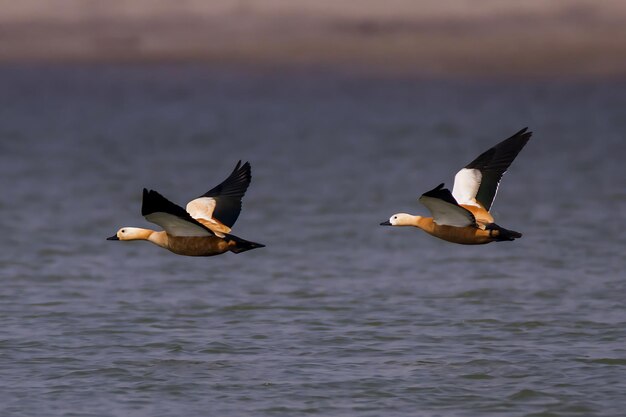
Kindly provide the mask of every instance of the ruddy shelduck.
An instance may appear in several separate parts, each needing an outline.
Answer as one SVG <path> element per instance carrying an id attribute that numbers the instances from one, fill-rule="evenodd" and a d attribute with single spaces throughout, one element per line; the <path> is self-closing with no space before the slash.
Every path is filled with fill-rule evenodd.
<path id="1" fill-rule="evenodd" d="M 522 236 L 521 233 L 505 229 L 495 224 L 490 209 L 497 192 L 501 178 L 515 158 L 533 134 L 525 128 L 480 155 L 456 174 L 452 193 L 442 184 L 422 195 L 419 200 L 430 212 L 432 217 L 417 216 L 404 213 L 395 214 L 380 225 L 389 226 L 414 226 L 438 238 L 454 243 L 470 245 L 489 243 L 495 241 L 511 241 Z"/>
<path id="2" fill-rule="evenodd" d="M 250 242 L 230 234 L 231 229 L 241 211 L 241 201 L 251 181 L 251 168 L 248 162 L 242 165 L 240 160 L 230 176 L 220 184 L 201 196 L 189 202 L 185 209 L 171 202 L 154 190 L 143 189 L 142 215 L 149 221 L 158 225 L 165 230 L 159 231 L 134 227 L 122 227 L 116 234 L 106 239 L 123 241 L 138 240 L 146 240 L 179 255 L 196 256 L 215 256 L 229 251 L 238 253 L 265 246 L 258 243 Z"/>

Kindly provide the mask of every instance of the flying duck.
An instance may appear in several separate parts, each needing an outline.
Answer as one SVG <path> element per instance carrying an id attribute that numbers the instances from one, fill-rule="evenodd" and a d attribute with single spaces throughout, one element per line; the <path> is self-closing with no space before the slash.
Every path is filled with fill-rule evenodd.
<path id="1" fill-rule="evenodd" d="M 489 243 L 495 241 L 511 241 L 522 236 L 521 233 L 505 229 L 497 225 L 489 211 L 496 195 L 501 178 L 515 158 L 533 134 L 524 128 L 509 138 L 487 150 L 459 171 L 456 174 L 452 193 L 445 187 L 443 183 L 422 195 L 419 200 L 430 212 L 432 217 L 416 216 L 404 213 L 393 214 L 389 220 L 380 224 L 386 226 L 414 226 L 438 238 L 454 243 L 471 245 Z"/>
<path id="2" fill-rule="evenodd" d="M 185 209 L 171 202 L 154 190 L 143 189 L 142 214 L 147 220 L 160 226 L 164 231 L 157 231 L 134 227 L 123 227 L 113 236 L 106 240 L 146 240 L 179 255 L 196 256 L 215 256 L 229 251 L 237 253 L 266 246 L 262 244 L 247 241 L 229 233 L 241 210 L 241 201 L 251 181 L 251 168 L 248 162 L 242 165 L 240 160 L 233 171 L 227 179 L 201 196 L 189 202 Z"/>

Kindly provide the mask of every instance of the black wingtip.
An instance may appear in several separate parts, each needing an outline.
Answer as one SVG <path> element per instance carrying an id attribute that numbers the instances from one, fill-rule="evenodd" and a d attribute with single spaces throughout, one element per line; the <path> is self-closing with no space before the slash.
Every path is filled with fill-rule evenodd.
<path id="1" fill-rule="evenodd" d="M 436 187 L 431 190 L 424 193 L 421 197 L 429 197 L 439 199 L 458 206 L 458 203 L 452 194 L 450 190 L 444 187 L 444 183 L 441 183 Z"/>
<path id="2" fill-rule="evenodd" d="M 531 137 L 533 133 L 532 131 L 528 131 L 528 127 L 524 127 L 524 128 L 520 130 L 508 138 L 504 140 L 495 146 L 501 146 L 507 143 L 509 147 L 513 146 L 513 148 L 517 148 L 517 150 L 513 149 L 516 156 L 525 145 Z M 511 144 L 516 143 L 516 146 Z"/>
<path id="3" fill-rule="evenodd" d="M 532 132 L 527 131 L 528 127 L 526 127 L 504 140 L 493 146 L 481 154 L 471 162 L 464 167 L 468 169 L 490 170 L 497 174 L 497 182 L 510 165 L 528 141 L 532 135 Z"/>
<path id="4" fill-rule="evenodd" d="M 142 205 L 141 212 L 143 216 L 146 216 L 156 212 L 161 212 L 171 214 L 186 219 L 192 219 L 185 210 L 168 200 L 156 191 L 152 190 L 148 190 L 144 188 L 143 193 Z"/>
<path id="5" fill-rule="evenodd" d="M 142 203 L 141 212 L 142 216 L 145 216 L 155 212 L 160 211 L 159 208 L 160 204 L 157 204 L 159 201 L 158 197 L 154 194 L 159 194 L 154 191 L 144 188 L 142 196 Z"/>
<path id="6" fill-rule="evenodd" d="M 233 174 L 242 168 L 242 160 L 238 160 L 235 167 L 232 172 L 231 175 Z M 243 167 L 247 169 L 248 166 L 249 168 L 249 162 L 247 162 L 243 164 Z"/>
<path id="7" fill-rule="evenodd" d="M 443 188 L 445 183 L 442 183 L 440 184 L 431 190 L 428 191 L 422 194 L 423 196 L 434 197 L 438 198 L 440 191 L 442 191 L 447 190 L 449 193 L 449 190 Z"/>
<path id="8" fill-rule="evenodd" d="M 234 169 L 234 173 L 235 172 L 240 169 L 244 170 L 247 173 L 245 174 L 251 178 L 251 165 L 249 161 L 247 161 L 241 165 L 241 160 L 240 160 L 237 165 L 238 166 Z"/>
<path id="9" fill-rule="evenodd" d="M 252 179 L 251 170 L 251 165 L 248 161 L 242 164 L 240 159 L 233 170 L 227 178 L 218 185 L 199 197 L 233 197 L 241 199 L 245 193 Z"/>
<path id="10" fill-rule="evenodd" d="M 525 127 L 513 135 L 512 138 L 522 136 L 527 140 L 532 136 L 533 132 L 531 131 L 527 131 L 529 127 Z"/>

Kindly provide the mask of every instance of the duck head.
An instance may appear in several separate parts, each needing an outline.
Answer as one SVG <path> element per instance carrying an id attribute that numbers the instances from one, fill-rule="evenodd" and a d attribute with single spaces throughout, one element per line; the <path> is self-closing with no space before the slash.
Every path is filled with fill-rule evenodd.
<path id="1" fill-rule="evenodd" d="M 414 216 L 409 214 L 403 213 L 398 213 L 391 216 L 388 221 L 380 223 L 381 226 L 414 226 L 416 221 L 419 216 Z"/>
<path id="2" fill-rule="evenodd" d="M 119 229 L 117 233 L 112 236 L 107 238 L 106 240 L 119 240 L 123 241 L 128 240 L 145 240 L 150 231 L 141 228 L 131 227 L 124 227 Z"/>

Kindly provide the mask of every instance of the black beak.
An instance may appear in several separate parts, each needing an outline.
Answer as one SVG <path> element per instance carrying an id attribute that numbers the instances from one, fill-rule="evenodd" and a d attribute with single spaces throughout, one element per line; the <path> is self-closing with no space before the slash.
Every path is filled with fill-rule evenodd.
<path id="1" fill-rule="evenodd" d="M 116 236 L 118 235 L 114 235 L 105 239 L 108 240 L 118 240 L 120 239 Z"/>
<path id="2" fill-rule="evenodd" d="M 382 226 L 392 226 L 392 225 L 389 221 L 386 221 L 379 224 Z"/>

